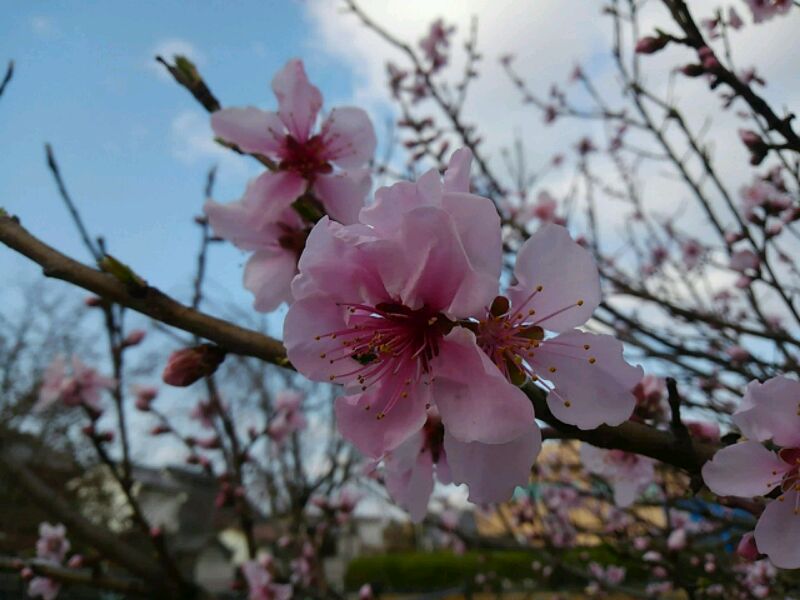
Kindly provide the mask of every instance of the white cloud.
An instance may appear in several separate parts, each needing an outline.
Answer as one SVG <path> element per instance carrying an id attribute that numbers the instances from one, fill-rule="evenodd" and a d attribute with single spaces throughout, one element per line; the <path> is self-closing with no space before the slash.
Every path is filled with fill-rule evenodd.
<path id="1" fill-rule="evenodd" d="M 171 62 L 175 55 L 181 55 L 186 57 L 198 66 L 202 66 L 205 61 L 204 55 L 191 43 L 183 39 L 177 38 L 172 38 L 159 41 L 152 49 L 146 63 L 147 67 L 155 74 L 166 81 L 171 81 L 172 78 L 163 66 L 155 61 L 155 56 L 161 56 L 166 60 Z"/>
<path id="2" fill-rule="evenodd" d="M 513 53 L 516 67 L 537 96 L 546 98 L 552 82 L 564 88 L 573 64 L 580 63 L 604 94 L 615 101 L 620 98 L 620 87 L 611 54 L 612 34 L 611 19 L 600 14 L 601 6 L 584 0 L 562 0 L 558 2 L 519 2 L 512 0 L 478 0 L 409 2 L 405 0 L 386 0 L 382 2 L 360 2 L 367 14 L 400 40 L 414 44 L 425 35 L 428 25 L 439 16 L 457 26 L 453 55 L 453 73 L 458 74 L 463 63 L 463 43 L 474 14 L 479 20 L 478 44 L 484 58 L 479 67 L 480 77 L 474 84 L 465 107 L 465 120 L 477 124 L 485 141 L 482 148 L 497 172 L 506 173 L 499 160 L 500 148 L 511 146 L 516 136 L 524 142 L 528 164 L 534 169 L 546 163 L 553 154 L 569 150 L 579 137 L 587 134 L 602 138 L 602 126 L 577 120 L 562 120 L 550 127 L 543 124 L 540 113 L 521 103 L 519 94 L 497 63 L 498 56 Z M 351 69 L 357 85 L 350 102 L 366 107 L 374 116 L 383 113 L 389 105 L 385 66 L 389 59 L 404 67 L 403 54 L 363 26 L 357 17 L 342 10 L 342 3 L 332 0 L 308 0 L 306 10 L 312 29 L 309 42 L 315 50 L 330 55 Z M 744 2 L 735 5 L 749 25 L 733 34 L 735 62 L 740 69 L 754 64 L 770 83 L 763 93 L 777 108 L 800 105 L 800 78 L 796 77 L 795 58 L 800 50 L 796 31 L 798 14 L 753 26 Z M 733 196 L 753 172 L 747 168 L 747 155 L 735 131 L 744 125 L 733 110 L 725 112 L 703 78 L 691 81 L 681 77 L 675 88 L 678 103 L 692 129 L 699 130 L 708 118 L 712 119 L 704 139 L 714 156 L 720 176 Z M 690 198 L 691 192 L 659 163 L 643 171 L 644 193 L 661 213 L 671 212 Z M 687 48 L 670 46 L 660 54 L 641 58 L 648 86 L 659 92 L 667 90 L 672 69 L 695 58 Z M 659 2 L 643 3 L 641 32 L 646 35 L 657 25 L 669 31 L 677 30 Z M 628 210 L 619 202 L 609 201 L 600 210 L 605 223 L 621 226 Z M 696 0 L 691 7 L 696 18 L 710 17 L 719 4 L 717 0 Z M 545 180 L 542 184 L 563 192 L 570 184 L 570 173 L 564 171 Z M 687 211 L 683 220 L 687 228 L 697 233 L 695 213 Z M 442 116 L 433 106 L 421 106 L 432 115 Z"/>
<path id="3" fill-rule="evenodd" d="M 50 37 L 57 33 L 57 28 L 53 19 L 49 17 L 41 15 L 36 15 L 31 18 L 30 23 L 31 28 L 35 34 L 41 37 Z"/>

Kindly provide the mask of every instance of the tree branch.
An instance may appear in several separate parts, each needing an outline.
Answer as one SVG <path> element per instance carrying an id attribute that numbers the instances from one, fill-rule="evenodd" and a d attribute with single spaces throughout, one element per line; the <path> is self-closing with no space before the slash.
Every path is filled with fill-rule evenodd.
<path id="1" fill-rule="evenodd" d="M 109 274 L 88 267 L 66 256 L 32 236 L 16 219 L 8 216 L 0 216 L 0 242 L 26 256 L 43 267 L 45 275 L 66 281 L 167 324 L 197 335 L 218 344 L 228 352 L 256 358 L 287 368 L 292 368 L 280 341 L 189 308 L 148 285 L 132 288 Z M 562 423 L 554 417 L 547 406 L 545 393 L 531 383 L 522 388 L 532 401 L 538 418 L 576 439 L 586 441 L 599 447 L 617 449 L 643 454 L 694 473 L 715 453 L 715 446 L 699 443 L 681 444 L 672 433 L 629 421 L 617 427 L 604 426 L 587 431 Z"/>

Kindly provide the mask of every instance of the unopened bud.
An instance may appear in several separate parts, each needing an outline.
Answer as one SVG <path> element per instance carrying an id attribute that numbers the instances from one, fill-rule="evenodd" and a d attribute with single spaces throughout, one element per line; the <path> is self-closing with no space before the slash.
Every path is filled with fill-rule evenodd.
<path id="1" fill-rule="evenodd" d="M 757 560 L 760 554 L 757 547 L 754 537 L 754 532 L 748 532 L 743 535 L 737 547 L 736 552 L 740 557 L 748 561 L 753 561 Z"/>
<path id="2" fill-rule="evenodd" d="M 204 377 L 212 375 L 223 361 L 225 356 L 225 351 L 218 346 L 210 344 L 203 344 L 198 346 L 182 349 L 171 354 L 162 375 L 163 382 L 178 387 L 185 387 Z"/>
<path id="3" fill-rule="evenodd" d="M 125 338 L 122 342 L 122 347 L 128 347 L 137 345 L 142 342 L 146 335 L 146 331 L 141 329 L 137 329 L 130 332 Z"/>
<path id="4" fill-rule="evenodd" d="M 652 36 L 646 36 L 638 40 L 635 46 L 635 52 L 641 54 L 653 54 L 663 49 L 668 44 L 670 40 L 667 36 L 660 35 L 656 37 Z"/>
<path id="5" fill-rule="evenodd" d="M 103 305 L 104 301 L 103 299 L 97 296 L 89 296 L 84 299 L 85 306 L 90 307 L 99 307 Z"/>
<path id="6" fill-rule="evenodd" d="M 688 77 L 692 78 L 702 76 L 706 71 L 703 65 L 697 64 L 686 64 L 678 69 L 682 74 Z"/>
<path id="7" fill-rule="evenodd" d="M 70 568 L 78 569 L 83 567 L 85 562 L 83 556 L 79 554 L 75 554 L 68 560 L 67 566 Z"/>

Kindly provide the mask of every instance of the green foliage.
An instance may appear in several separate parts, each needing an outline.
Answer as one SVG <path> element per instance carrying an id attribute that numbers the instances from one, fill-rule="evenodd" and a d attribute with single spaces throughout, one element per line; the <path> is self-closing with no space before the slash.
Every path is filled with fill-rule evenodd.
<path id="1" fill-rule="evenodd" d="M 459 555 L 448 552 L 422 553 L 406 552 L 360 557 L 350 562 L 345 579 L 347 589 L 356 590 L 366 582 L 384 592 L 417 592 L 455 588 L 473 584 L 476 574 L 492 575 L 492 579 L 519 582 L 526 580 L 540 580 L 540 573 L 533 571 L 532 564 L 536 560 L 542 565 L 552 564 L 553 557 L 543 550 L 524 551 L 472 551 Z M 586 583 L 574 571 L 586 572 L 588 563 L 595 562 L 605 565 L 618 565 L 626 567 L 629 581 L 642 581 L 648 575 L 641 565 L 629 560 L 620 560 L 609 546 L 567 549 L 559 558 L 573 570 L 560 568 L 556 565 L 547 581 L 548 586 L 560 589 L 571 588 L 579 589 Z"/>
<path id="2" fill-rule="evenodd" d="M 531 562 L 537 557 L 534 553 L 521 551 L 488 552 L 487 553 L 471 552 L 459 555 L 448 552 L 428 553 L 401 553 L 357 558 L 349 563 L 345 581 L 347 588 L 355 590 L 365 583 L 370 583 L 381 590 L 405 591 L 410 592 L 452 588 L 472 582 L 478 573 L 495 572 L 498 577 L 518 581 L 532 578 Z"/>

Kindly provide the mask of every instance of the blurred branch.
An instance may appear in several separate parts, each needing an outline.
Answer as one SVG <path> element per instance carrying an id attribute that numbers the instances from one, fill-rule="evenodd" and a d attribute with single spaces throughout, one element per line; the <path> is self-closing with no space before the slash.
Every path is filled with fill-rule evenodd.
<path id="1" fill-rule="evenodd" d="M 7 86 L 11 80 L 13 76 L 14 72 L 14 61 L 10 60 L 7 67 L 5 75 L 3 79 L 0 83 L 0 96 L 2 96 Z"/>
<path id="2" fill-rule="evenodd" d="M 148 555 L 120 542 L 118 536 L 88 520 L 72 507 L 25 465 L 15 457 L 6 452 L 0 446 L 0 469 L 7 473 L 16 486 L 23 490 L 28 497 L 54 519 L 62 523 L 78 538 L 84 540 L 110 560 L 119 564 L 132 573 L 143 578 L 152 588 L 164 588 L 163 571 Z"/>
<path id="3" fill-rule="evenodd" d="M 152 597 L 152 591 L 138 580 L 100 575 L 86 569 L 76 569 L 68 568 L 35 560 L 23 561 L 17 558 L 0 557 L 0 571 L 18 572 L 23 568 L 29 568 L 35 575 L 45 577 L 63 583 L 71 585 L 81 585 L 94 588 L 134 595 Z"/>

